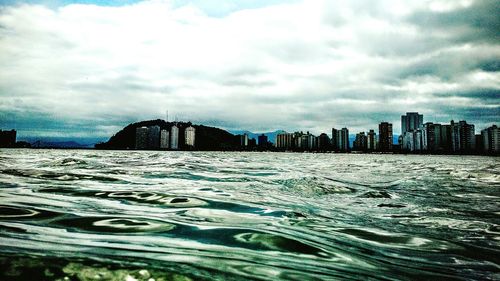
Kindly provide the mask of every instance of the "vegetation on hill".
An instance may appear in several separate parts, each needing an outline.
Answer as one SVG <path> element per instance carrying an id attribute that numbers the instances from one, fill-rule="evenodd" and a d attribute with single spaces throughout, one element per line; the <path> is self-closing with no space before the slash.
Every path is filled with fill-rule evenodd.
<path id="1" fill-rule="evenodd" d="M 235 136 L 224 130 L 218 128 L 201 125 L 194 125 L 189 122 L 167 122 L 164 120 L 156 119 L 158 120 L 151 120 L 134 123 L 128 125 L 114 135 L 106 142 L 96 144 L 94 148 L 101 149 L 135 149 L 136 128 L 141 127 L 148 127 L 157 125 L 162 129 L 170 130 L 170 128 L 174 125 L 180 128 L 179 133 L 179 139 L 180 149 L 187 149 L 184 145 L 184 129 L 190 126 L 194 127 L 196 131 L 195 136 L 195 150 L 233 150 L 238 148 Z"/>

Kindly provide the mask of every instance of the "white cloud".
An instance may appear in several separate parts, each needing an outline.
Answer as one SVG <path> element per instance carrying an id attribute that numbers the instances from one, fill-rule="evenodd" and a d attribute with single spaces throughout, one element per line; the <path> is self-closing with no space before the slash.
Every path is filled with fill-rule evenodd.
<path id="1" fill-rule="evenodd" d="M 464 117 L 473 122 L 486 123 L 498 118 L 498 101 L 482 100 L 478 90 L 499 91 L 498 63 L 500 48 L 498 44 L 462 38 L 463 30 L 454 31 L 437 25 L 430 26 L 410 20 L 414 13 L 443 14 L 475 8 L 473 1 L 392 1 L 306 1 L 236 11 L 222 17 L 212 17 L 193 4 L 175 7 L 168 1 L 150 1 L 118 7 L 106 7 L 91 5 L 68 5 L 53 9 L 36 5 L 6 6 L 0 9 L 0 113 L 5 117 L 2 126 L 12 125 L 11 119 L 34 119 L 39 114 L 51 116 L 61 122 L 94 124 L 93 134 L 109 134 L 109 128 L 119 123 L 148 118 L 162 118 L 167 108 L 172 115 L 183 116 L 197 122 L 210 122 L 233 129 L 238 128 L 254 130 L 299 129 L 328 132 L 330 128 L 353 124 L 352 132 L 374 128 L 383 119 L 399 124 L 397 117 L 408 110 L 432 114 L 439 110 L 449 112 L 460 106 Z M 491 114 L 480 120 L 466 109 L 467 103 L 488 107 Z M 493 70 L 481 70 L 481 64 L 493 65 Z M 475 93 L 470 96 L 462 92 L 469 90 Z M 444 92 L 451 95 L 446 98 L 440 95 Z"/>

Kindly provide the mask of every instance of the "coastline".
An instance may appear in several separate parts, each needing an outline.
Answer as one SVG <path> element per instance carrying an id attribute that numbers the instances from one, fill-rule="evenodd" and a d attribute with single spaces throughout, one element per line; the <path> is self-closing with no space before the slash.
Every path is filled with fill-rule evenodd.
<path id="1" fill-rule="evenodd" d="M 16 149 L 39 150 L 73 150 L 118 151 L 136 152 L 140 151 L 161 152 L 242 152 L 265 153 L 301 153 L 324 154 L 341 154 L 364 155 L 400 155 L 443 156 L 487 156 L 496 157 L 500 156 L 500 153 L 480 153 L 476 152 L 464 153 L 442 152 L 418 152 L 396 151 L 385 152 L 379 151 L 339 151 L 297 150 L 282 150 L 278 149 L 266 150 L 253 149 L 227 150 L 200 150 L 196 149 L 186 150 L 151 149 L 137 149 L 115 148 L 103 148 L 81 147 L 3 147 L 2 149 Z"/>

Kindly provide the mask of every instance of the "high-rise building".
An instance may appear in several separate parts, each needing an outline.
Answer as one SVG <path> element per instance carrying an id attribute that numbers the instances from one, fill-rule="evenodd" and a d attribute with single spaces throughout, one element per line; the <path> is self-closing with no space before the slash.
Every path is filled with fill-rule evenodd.
<path id="1" fill-rule="evenodd" d="M 309 150 L 313 150 L 317 149 L 317 138 L 313 135 L 308 132 L 307 131 L 307 136 L 306 134 L 307 140 L 307 148 L 305 148 Z"/>
<path id="2" fill-rule="evenodd" d="M 11 147 L 15 145 L 16 143 L 16 137 L 17 133 L 16 130 L 0 130 L 0 147 Z"/>
<path id="3" fill-rule="evenodd" d="M 424 133 L 422 129 L 416 129 L 414 130 L 405 132 L 405 133 L 402 137 L 401 149 L 409 151 L 420 151 L 424 150 Z"/>
<path id="4" fill-rule="evenodd" d="M 304 149 L 303 142 L 302 138 L 303 134 L 302 132 L 295 132 L 293 133 L 292 142 L 292 148 L 300 150 L 300 149 Z"/>
<path id="5" fill-rule="evenodd" d="M 287 146 L 287 149 L 291 149 L 291 148 L 295 149 L 300 148 L 301 137 L 302 133 L 296 132 L 288 134 L 287 140 L 289 137 L 290 142 Z"/>
<path id="6" fill-rule="evenodd" d="M 294 145 L 294 134 L 292 133 L 280 132 L 282 133 L 277 134 L 276 139 L 276 147 L 282 149 L 291 149 Z"/>
<path id="7" fill-rule="evenodd" d="M 258 136 L 258 146 L 263 147 L 267 147 L 268 143 L 268 137 L 266 135 L 262 134 Z"/>
<path id="8" fill-rule="evenodd" d="M 413 132 L 405 132 L 405 134 L 401 135 L 399 139 L 400 141 L 401 150 L 408 151 L 412 151 L 414 150 L 413 139 L 414 137 Z"/>
<path id="9" fill-rule="evenodd" d="M 451 151 L 451 147 L 452 143 L 451 138 L 451 125 L 443 124 L 441 125 L 440 126 L 440 130 L 439 145 L 439 149 L 445 151 Z"/>
<path id="10" fill-rule="evenodd" d="M 284 138 L 286 135 L 286 133 L 282 132 L 281 132 L 276 135 L 275 144 L 275 146 L 278 148 L 284 148 Z"/>
<path id="11" fill-rule="evenodd" d="M 500 150 L 500 132 L 499 128 L 495 125 L 492 126 L 487 128 L 481 131 L 482 138 L 481 138 L 483 143 L 482 146 L 484 151 L 492 153 L 498 153 Z"/>
<path id="12" fill-rule="evenodd" d="M 467 124 L 466 121 L 460 121 L 459 124 L 461 128 L 461 143 L 465 143 L 464 147 L 468 150 L 475 150 L 476 146 L 475 141 L 475 126 L 472 124 Z"/>
<path id="13" fill-rule="evenodd" d="M 136 129 L 135 148 L 136 149 L 147 149 L 148 147 L 148 128 L 146 127 L 139 127 L 137 128 Z"/>
<path id="14" fill-rule="evenodd" d="M 442 135 L 441 131 L 443 130 L 443 126 L 440 124 L 435 123 L 434 125 L 433 123 L 434 137 L 434 147 L 429 150 L 437 151 L 441 151 L 444 150 L 441 135 Z M 427 144 L 428 146 L 428 143 Z"/>
<path id="15" fill-rule="evenodd" d="M 333 151 L 337 151 L 340 150 L 338 143 L 340 142 L 338 141 L 339 131 L 337 129 L 333 128 L 332 129 L 332 136 L 331 143 L 332 149 Z"/>
<path id="16" fill-rule="evenodd" d="M 189 147 L 194 147 L 195 145 L 195 128 L 191 126 L 190 126 L 185 129 L 185 144 Z"/>
<path id="17" fill-rule="evenodd" d="M 353 145 L 353 150 L 362 151 L 366 151 L 367 149 L 367 144 L 368 138 L 367 140 L 367 135 L 365 135 L 365 132 L 361 132 L 357 134 L 356 133 L 355 139 Z"/>
<path id="18" fill-rule="evenodd" d="M 391 151 L 392 149 L 393 141 L 393 137 L 392 124 L 387 122 L 383 122 L 379 124 L 379 150 L 382 151 Z"/>
<path id="19" fill-rule="evenodd" d="M 159 149 L 160 147 L 160 127 L 156 125 L 154 126 L 152 126 L 148 127 L 148 141 L 147 148 L 150 149 Z"/>
<path id="20" fill-rule="evenodd" d="M 249 144 L 249 139 L 247 134 L 245 132 L 243 135 L 239 135 L 239 145 L 242 147 L 247 147 Z"/>
<path id="21" fill-rule="evenodd" d="M 347 128 L 343 128 L 339 131 L 338 132 L 338 147 L 340 151 L 349 151 L 350 149 L 349 136 L 349 132 Z"/>
<path id="22" fill-rule="evenodd" d="M 424 145 L 423 135 L 424 137 L 423 130 L 421 129 L 417 129 L 412 131 L 414 136 L 413 139 L 414 144 L 413 145 L 415 151 L 422 151 L 424 150 L 423 143 Z"/>
<path id="23" fill-rule="evenodd" d="M 429 151 L 434 151 L 438 150 L 439 140 L 439 131 L 436 135 L 436 128 L 438 124 L 433 124 L 432 122 L 428 122 L 423 125 L 422 134 L 422 150 Z"/>
<path id="24" fill-rule="evenodd" d="M 401 134 L 404 135 L 404 133 L 410 131 L 418 129 L 422 127 L 423 125 L 423 115 L 419 114 L 417 113 L 419 112 L 407 112 L 406 115 L 402 115 L 401 118 Z"/>
<path id="25" fill-rule="evenodd" d="M 300 137 L 299 146 L 297 148 L 301 150 L 307 150 L 309 146 L 309 139 L 308 134 L 301 134 Z"/>
<path id="26" fill-rule="evenodd" d="M 329 136 L 325 133 L 321 133 L 318 138 L 318 146 L 319 150 L 324 151 L 325 151 L 329 150 L 330 146 L 330 140 Z"/>
<path id="27" fill-rule="evenodd" d="M 481 134 L 476 134 L 475 137 L 475 150 L 479 152 L 485 152 L 483 139 L 483 135 Z"/>
<path id="28" fill-rule="evenodd" d="M 163 149 L 167 149 L 169 148 L 170 138 L 170 134 L 168 130 L 164 129 L 162 129 L 160 133 L 160 148 Z"/>
<path id="29" fill-rule="evenodd" d="M 368 134 L 367 135 L 367 150 L 371 150 L 372 151 L 377 149 L 377 140 L 376 133 L 373 131 L 375 130 L 369 130 Z"/>
<path id="30" fill-rule="evenodd" d="M 170 148 L 175 150 L 179 149 L 179 128 L 175 125 L 174 124 L 171 128 L 170 135 Z"/>
<path id="31" fill-rule="evenodd" d="M 276 140 L 276 147 L 283 149 L 290 149 L 302 151 L 309 150 L 314 150 L 318 148 L 319 142 L 319 138 L 313 135 L 308 132 L 304 134 L 303 132 L 287 133 L 283 132 L 278 134 Z"/>
<path id="32" fill-rule="evenodd" d="M 456 124 L 452 119 L 450 123 L 451 128 L 452 152 L 469 152 L 475 149 L 475 130 L 474 125 L 468 123 L 464 120 L 460 121 Z"/>
<path id="33" fill-rule="evenodd" d="M 249 138 L 248 142 L 248 146 L 252 148 L 256 147 L 257 145 L 257 140 L 254 138 Z"/>

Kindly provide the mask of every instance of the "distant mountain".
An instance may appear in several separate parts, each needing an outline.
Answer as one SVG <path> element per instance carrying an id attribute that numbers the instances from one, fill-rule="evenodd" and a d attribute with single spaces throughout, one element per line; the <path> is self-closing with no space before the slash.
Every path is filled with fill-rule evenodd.
<path id="1" fill-rule="evenodd" d="M 51 142 L 40 141 L 36 141 L 32 143 L 31 142 L 31 147 L 38 148 L 89 148 L 92 147 L 86 144 L 81 144 L 74 141 Z"/>
<path id="2" fill-rule="evenodd" d="M 100 137 L 36 137 L 25 136 L 18 138 L 18 141 L 24 141 L 31 144 L 34 147 L 42 147 L 65 148 L 93 148 L 96 143 L 101 142 L 107 140 Z"/>
<path id="3" fill-rule="evenodd" d="M 254 138 L 257 140 L 259 135 L 263 134 L 267 136 L 269 142 L 275 143 L 277 134 L 284 132 L 286 131 L 281 130 L 277 130 L 273 132 L 256 133 L 245 130 L 231 130 L 230 132 L 234 134 L 235 135 L 241 135 L 246 133 L 247 134 L 249 138 Z"/>
<path id="4" fill-rule="evenodd" d="M 393 138 L 393 144 L 398 144 L 399 142 L 399 135 L 395 135 L 394 133 Z"/>
<path id="5" fill-rule="evenodd" d="M 118 132 L 106 142 L 100 143 L 95 145 L 95 148 L 100 149 L 135 149 L 136 128 L 141 127 L 159 126 L 160 128 L 169 130 L 175 124 L 179 129 L 179 140 L 184 139 L 184 129 L 191 125 L 196 129 L 195 146 L 195 150 L 233 150 L 238 147 L 237 140 L 234 135 L 222 129 L 200 125 L 196 125 L 186 122 L 168 122 L 158 119 L 156 120 L 143 121 L 130 124 Z M 181 150 L 185 148 L 182 140 L 179 143 Z"/>

